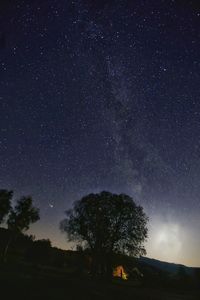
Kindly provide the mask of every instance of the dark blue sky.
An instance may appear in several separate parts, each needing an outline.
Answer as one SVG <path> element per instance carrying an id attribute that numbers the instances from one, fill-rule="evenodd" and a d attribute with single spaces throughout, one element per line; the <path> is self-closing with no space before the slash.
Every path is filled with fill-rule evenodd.
<path id="1" fill-rule="evenodd" d="M 0 187 L 14 189 L 16 197 L 30 193 L 41 210 L 41 221 L 34 225 L 32 231 L 38 237 L 49 237 L 55 245 L 62 247 L 68 246 L 59 230 L 59 221 L 63 218 L 64 212 L 74 201 L 87 193 L 105 190 L 128 193 L 139 203 L 143 205 L 150 218 L 150 227 L 149 240 L 147 245 L 148 255 L 156 258 L 200 266 L 199 248 L 200 210 L 200 70 L 200 7 L 197 1 L 136 1 L 84 1 L 79 0 L 29 1 L 3 1 L 0 5 L 0 145 Z"/>

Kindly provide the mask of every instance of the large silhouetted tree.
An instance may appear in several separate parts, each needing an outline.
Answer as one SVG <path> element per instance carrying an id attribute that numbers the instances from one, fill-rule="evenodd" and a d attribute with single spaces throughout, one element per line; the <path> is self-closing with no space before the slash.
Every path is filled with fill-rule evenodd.
<path id="1" fill-rule="evenodd" d="M 4 219 L 8 214 L 11 208 L 11 201 L 13 194 L 13 193 L 14 192 L 10 191 L 4 189 L 1 189 L 0 192 L 0 225 L 4 220 Z"/>
<path id="2" fill-rule="evenodd" d="M 18 234 L 23 233 L 23 232 L 28 230 L 30 226 L 30 224 L 34 223 L 40 219 L 39 214 L 39 209 L 33 206 L 33 202 L 31 197 L 29 196 L 27 197 L 23 197 L 18 200 L 16 206 L 13 208 L 11 208 L 9 216 L 7 221 L 8 229 L 11 231 L 11 235 L 9 240 L 5 248 L 4 255 L 4 261 L 7 254 L 8 248 L 10 244 L 13 240 L 17 238 Z"/>
<path id="3" fill-rule="evenodd" d="M 101 273 L 109 272 L 108 267 L 109 263 L 107 263 L 105 268 L 105 260 L 110 261 L 110 258 L 113 253 L 122 253 L 137 256 L 141 254 L 145 254 L 145 249 L 143 244 L 147 237 L 147 223 L 148 219 L 141 206 L 137 206 L 134 202 L 132 198 L 127 195 L 122 194 L 118 195 L 107 192 L 102 192 L 98 194 L 90 194 L 75 203 L 73 208 L 66 211 L 66 218 L 61 222 L 60 226 L 61 230 L 67 233 L 67 237 L 69 241 L 73 241 L 84 244 L 85 246 L 90 248 L 93 258 L 93 272 L 97 272 L 99 268 Z"/>

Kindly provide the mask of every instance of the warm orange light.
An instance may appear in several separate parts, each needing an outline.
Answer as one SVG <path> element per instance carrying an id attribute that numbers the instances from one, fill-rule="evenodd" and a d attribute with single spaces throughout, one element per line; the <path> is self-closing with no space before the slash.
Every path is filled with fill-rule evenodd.
<path id="1" fill-rule="evenodd" d="M 119 265 L 121 266 L 117 266 L 113 271 L 113 276 L 115 277 L 119 277 L 123 279 L 123 280 L 127 280 L 128 279 L 128 275 L 125 271 L 123 267 L 124 266 Z"/>

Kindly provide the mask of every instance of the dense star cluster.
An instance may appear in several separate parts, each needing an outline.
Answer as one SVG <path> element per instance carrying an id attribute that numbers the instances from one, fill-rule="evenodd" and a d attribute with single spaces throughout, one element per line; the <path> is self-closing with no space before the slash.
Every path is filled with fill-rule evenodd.
<path id="1" fill-rule="evenodd" d="M 150 218 L 149 239 L 147 245 L 147 255 L 165 260 L 200 266 L 200 259 L 198 251 L 200 244 L 199 230 L 200 198 L 200 63 L 199 59 L 200 43 L 200 9 L 198 1 L 152 0 L 94 0 L 81 0 L 21 1 L 2 1 L 0 5 L 0 166 L 0 188 L 14 189 L 16 196 L 31 194 L 36 204 L 41 210 L 41 221 L 31 230 L 38 237 L 49 237 L 55 245 L 64 248 L 70 247 L 60 233 L 58 224 L 63 217 L 63 212 L 72 205 L 73 201 L 88 193 L 106 190 L 117 193 L 127 193 L 143 206 Z"/>

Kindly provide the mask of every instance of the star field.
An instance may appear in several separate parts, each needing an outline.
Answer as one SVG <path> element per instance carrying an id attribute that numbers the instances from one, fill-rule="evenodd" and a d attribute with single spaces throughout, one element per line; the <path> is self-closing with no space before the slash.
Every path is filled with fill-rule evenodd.
<path id="1" fill-rule="evenodd" d="M 199 58 L 200 44 L 200 8 L 198 1 L 152 0 L 129 1 L 83 0 L 66 1 L 62 0 L 42 1 L 27 1 L 3 1 L 0 5 L 0 165 L 1 172 L 0 183 L 1 188 L 14 189 L 16 197 L 30 193 L 41 212 L 41 220 L 31 228 L 32 232 L 39 238 L 49 237 L 55 245 L 64 248 L 70 247 L 59 231 L 59 222 L 63 217 L 64 211 L 72 205 L 73 201 L 90 192 L 108 190 L 119 193 L 127 193 L 143 206 L 150 218 L 150 228 L 147 246 L 147 255 L 156 258 L 200 267 L 199 245 L 200 184 L 200 62 Z"/>

